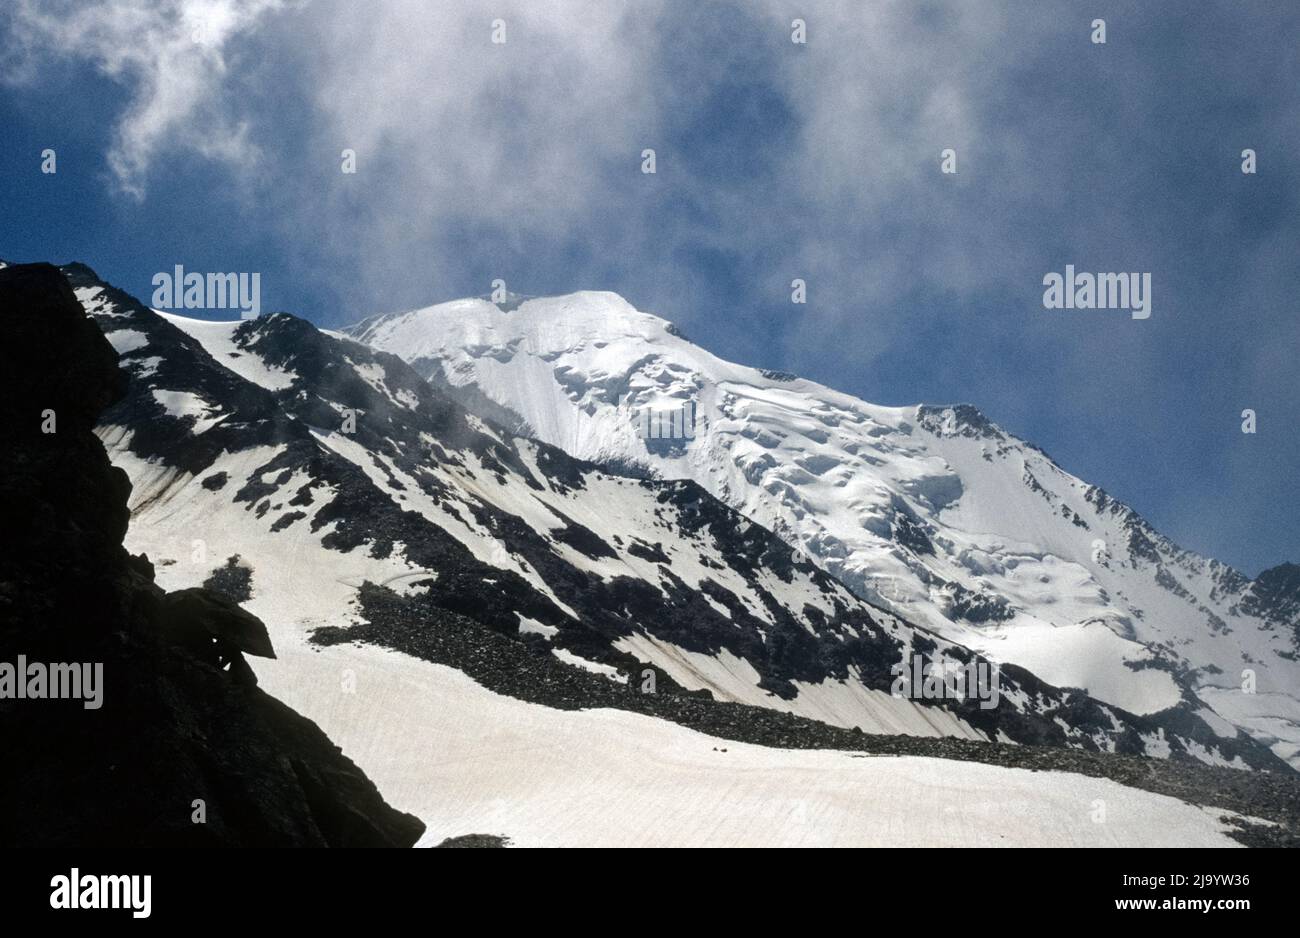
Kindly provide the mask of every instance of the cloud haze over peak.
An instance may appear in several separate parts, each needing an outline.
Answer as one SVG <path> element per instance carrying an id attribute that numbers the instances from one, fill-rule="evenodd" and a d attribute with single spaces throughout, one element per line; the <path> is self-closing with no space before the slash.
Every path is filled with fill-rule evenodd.
<path id="1" fill-rule="evenodd" d="M 493 2 L 198 0 L 56 3 L 19 0 L 1 13 L 4 111 L 18 149 L 4 155 L 6 178 L 33 172 L 42 147 L 60 149 L 60 176 L 14 188 L 12 221 L 0 233 L 0 256 L 84 260 L 137 294 L 173 263 L 263 272 L 264 303 L 334 325 L 372 313 L 487 291 L 496 277 L 523 294 L 606 288 L 683 325 L 694 339 L 724 357 L 800 373 L 883 404 L 969 400 L 1082 476 L 1131 503 L 1179 541 L 1253 571 L 1300 554 L 1294 487 L 1300 400 L 1293 359 L 1300 345 L 1297 186 L 1300 8 L 1214 3 L 1023 4 L 948 2 L 841 3 Z M 1113 311 L 1044 310 L 1042 276 L 1070 264 L 1083 271 L 1151 271 L 1154 315 L 1141 323 Z M 1261 415 L 1258 435 L 1241 435 L 1239 413 L 1249 406 Z M 1245 147 L 1260 154 L 1258 175 L 1239 172 Z M 808 304 L 790 304 L 792 279 L 807 280 Z M 941 150 L 956 150 L 957 174 L 939 172 Z M 1107 43 L 1089 41 L 1094 17 L 1107 19 Z M 791 43 L 793 18 L 806 21 L 807 44 Z M 644 149 L 655 150 L 656 174 L 640 172 Z M 340 172 L 343 150 L 355 151 L 356 174 Z M 492 42 L 495 21 L 504 21 L 505 43 Z"/>

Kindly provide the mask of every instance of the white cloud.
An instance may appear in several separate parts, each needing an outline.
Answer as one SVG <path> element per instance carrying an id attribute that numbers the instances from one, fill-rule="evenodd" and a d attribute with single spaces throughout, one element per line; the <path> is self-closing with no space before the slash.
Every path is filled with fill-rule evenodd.
<path id="1" fill-rule="evenodd" d="M 246 124 L 230 117 L 219 90 L 227 71 L 225 49 L 232 39 L 252 28 L 262 15 L 283 5 L 281 0 L 99 0 L 92 2 L 50 2 L 46 0 L 10 0 L 6 58 L 16 64 L 16 76 L 29 79 L 37 75 L 41 57 L 53 55 L 88 60 L 106 76 L 131 88 L 131 104 L 117 122 L 108 164 L 121 189 L 138 198 L 143 196 L 149 164 L 168 144 L 188 148 L 210 158 L 251 163 L 256 151 L 248 139 Z"/>
<path id="2" fill-rule="evenodd" d="M 671 103 L 655 99 L 654 58 L 659 3 L 592 3 L 579 0 L 466 2 L 434 5 L 420 0 L 391 0 L 372 4 L 326 2 L 313 9 L 309 28 L 315 112 L 311 149 L 333 172 L 315 192 L 311 212 L 348 221 L 332 227 L 337 253 L 365 266 L 361 276 L 377 286 L 414 262 L 448 275 L 465 258 L 464 225 L 506 244 L 540 236 L 561 240 L 581 230 L 594 210 L 614 197 L 610 185 L 622 166 L 632 178 L 643 146 L 655 146 L 659 110 Z M 339 155 L 344 148 L 356 151 L 357 175 L 345 180 L 338 172 Z M 491 42 L 495 20 L 504 20 L 506 42 Z"/>

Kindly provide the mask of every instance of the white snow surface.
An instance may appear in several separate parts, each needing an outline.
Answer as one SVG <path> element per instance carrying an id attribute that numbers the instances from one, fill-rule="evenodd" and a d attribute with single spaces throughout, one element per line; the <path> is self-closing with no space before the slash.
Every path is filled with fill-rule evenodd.
<path id="1" fill-rule="evenodd" d="M 276 391 L 286 389 L 293 383 L 294 375 L 264 361 L 256 354 L 256 345 L 245 347 L 236 344 L 235 332 L 245 321 L 210 321 L 191 318 L 161 311 L 153 310 L 161 317 L 198 341 L 218 363 L 246 380 L 270 390 Z"/>
<path id="2" fill-rule="evenodd" d="M 194 418 L 194 433 L 202 433 L 226 418 L 218 409 L 198 395 L 187 391 L 155 389 L 151 394 L 157 402 L 162 405 L 167 415 L 174 419 Z"/>
<path id="3" fill-rule="evenodd" d="M 529 300 L 509 312 L 479 298 L 367 319 L 352 331 L 359 340 L 403 357 L 436 384 L 460 391 L 468 404 L 482 397 L 519 417 L 519 428 L 580 458 L 640 466 L 664 478 L 688 478 L 808 553 L 859 595 L 996 659 L 1021 664 L 1055 684 L 1075 687 L 1132 712 L 1152 713 L 1177 704 L 1180 692 L 1169 668 L 1187 672 L 1198 695 L 1224 720 L 1250 733 L 1300 768 L 1300 660 L 1293 629 L 1274 627 L 1237 608 L 1244 577 L 1222 564 L 1179 549 L 1124 506 L 1057 466 L 1046 454 L 962 408 L 878 407 L 808 380 L 768 374 L 722 360 L 684 339 L 663 319 L 637 310 L 614 293 L 582 292 Z M 694 438 L 671 447 L 649 446 L 638 434 L 635 408 L 673 409 L 690 402 L 699 415 Z M 971 621 L 962 615 L 957 592 L 945 582 L 1004 600 L 1012 614 L 1003 621 Z M 918 519 L 934 552 L 906 550 L 895 535 L 900 515 Z M 1243 670 L 1253 671 L 1258 693 L 1242 692 Z"/>

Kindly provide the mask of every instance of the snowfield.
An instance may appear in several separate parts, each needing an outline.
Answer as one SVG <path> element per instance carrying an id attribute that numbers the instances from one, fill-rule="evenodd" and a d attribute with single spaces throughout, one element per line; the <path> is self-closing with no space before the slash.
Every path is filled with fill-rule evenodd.
<path id="1" fill-rule="evenodd" d="M 270 390 L 283 390 L 292 384 L 294 376 L 282 369 L 269 366 L 250 350 L 240 348 L 234 341 L 235 332 L 245 320 L 223 321 L 209 321 L 196 319 L 162 311 L 153 310 L 160 317 L 178 327 L 200 342 L 204 349 L 222 365 L 246 380 Z"/>
<path id="2" fill-rule="evenodd" d="M 275 635 L 281 661 L 256 663 L 264 688 L 310 717 L 374 780 L 391 804 L 418 815 L 428 827 L 422 846 L 472 832 L 502 835 L 518 846 L 1235 846 L 1218 818 L 1226 812 L 1202 808 L 1100 779 L 919 757 L 857 756 L 839 752 L 769 749 L 714 738 L 653 718 L 616 710 L 558 711 L 492 694 L 457 671 L 371 648 L 293 649 Z M 355 674 L 355 694 L 343 693 L 341 681 L 348 670 Z"/>

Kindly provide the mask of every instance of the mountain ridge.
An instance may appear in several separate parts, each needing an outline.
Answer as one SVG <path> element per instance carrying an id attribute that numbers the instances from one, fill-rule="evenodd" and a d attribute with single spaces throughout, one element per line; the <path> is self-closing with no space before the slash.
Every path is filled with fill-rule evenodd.
<path id="1" fill-rule="evenodd" d="M 328 565 L 379 566 L 383 574 L 342 576 L 339 583 L 399 583 L 396 597 L 364 591 L 340 595 L 361 614 L 396 616 L 389 640 L 396 642 L 402 616 L 462 616 L 634 689 L 632 676 L 651 666 L 664 696 L 700 695 L 783 710 L 844 726 L 1113 749 L 1191 754 L 1212 762 L 1269 765 L 1272 757 L 1193 718 L 1140 717 L 1052 687 L 1013 664 L 1003 668 L 1004 706 L 986 711 L 974 701 L 901 699 L 891 694 L 891 666 L 918 652 L 964 666 L 971 653 L 858 599 L 768 531 L 724 508 L 693 483 L 626 477 L 543 444 L 515 439 L 446 399 L 400 360 L 285 314 L 221 323 L 151 310 L 79 268 L 68 269 L 73 285 L 136 379 L 129 399 L 106 416 L 99 431 L 143 493 L 133 508 L 154 541 L 174 529 L 181 514 L 212 513 L 228 545 L 218 552 L 251 565 L 255 609 L 259 581 L 269 571 L 294 579 L 276 542 Z M 168 547 L 166 575 L 184 584 L 214 572 L 185 570 Z M 375 642 L 384 634 L 372 620 L 366 635 Z M 356 417 L 352 432 L 339 432 L 349 412 Z"/>
<path id="2" fill-rule="evenodd" d="M 602 291 L 523 301 L 508 314 L 484 300 L 463 300 L 368 319 L 344 332 L 402 355 L 427 379 L 473 409 L 478 401 L 514 418 L 516 428 L 578 456 L 627 467 L 655 478 L 693 478 L 721 500 L 795 544 L 850 587 L 856 594 L 1003 661 L 1019 661 L 1058 684 L 1079 687 L 1132 711 L 1155 712 L 1191 694 L 1293 760 L 1300 751 L 1300 674 L 1296 664 L 1296 590 L 1285 563 L 1252 580 L 1230 566 L 1183 549 L 1153 528 L 1137 511 L 1059 468 L 1041 448 L 1016 438 L 971 405 L 879 407 L 813 382 L 726 362 L 686 341 L 669 323 Z M 637 410 L 688 406 L 703 417 L 693 438 L 670 445 L 640 438 L 635 428 Z"/>

